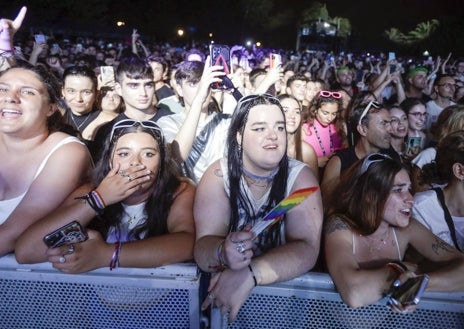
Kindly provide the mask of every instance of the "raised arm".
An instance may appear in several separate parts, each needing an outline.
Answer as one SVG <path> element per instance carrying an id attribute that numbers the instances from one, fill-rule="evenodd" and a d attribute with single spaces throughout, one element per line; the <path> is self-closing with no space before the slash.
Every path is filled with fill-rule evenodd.
<path id="1" fill-rule="evenodd" d="M 202 111 L 207 104 L 204 103 L 209 100 L 210 90 L 210 85 L 215 82 L 220 82 L 223 75 L 225 74 L 222 70 L 222 66 L 209 66 L 209 56 L 208 55 L 202 76 L 198 85 L 197 91 L 186 117 L 184 121 L 172 143 L 172 150 L 174 159 L 179 163 L 185 161 L 189 156 L 194 140 L 195 140 L 197 128 L 202 114 L 206 115 L 208 114 Z"/>

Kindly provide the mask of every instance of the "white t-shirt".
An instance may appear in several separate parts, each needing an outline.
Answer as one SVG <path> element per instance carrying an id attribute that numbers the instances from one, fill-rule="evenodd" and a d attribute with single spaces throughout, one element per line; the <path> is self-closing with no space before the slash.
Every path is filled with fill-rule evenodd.
<path id="1" fill-rule="evenodd" d="M 419 192 L 414 195 L 413 216 L 416 219 L 436 235 L 449 244 L 454 246 L 451 236 L 450 231 L 445 219 L 444 211 L 438 199 L 436 192 L 433 190 L 428 190 L 423 192 Z M 464 217 L 451 216 L 455 226 L 456 238 L 459 246 L 463 251 L 464 247 Z"/>
<path id="2" fill-rule="evenodd" d="M 220 121 L 210 136 L 203 152 L 197 162 L 194 168 L 193 173 L 197 182 L 199 181 L 206 170 L 213 162 L 223 157 L 225 149 L 228 131 L 231 119 L 227 118 Z M 159 119 L 156 123 L 162 128 L 166 143 L 170 143 L 173 141 L 186 117 L 186 112 L 181 112 L 173 115 L 165 116 Z M 199 122 L 196 132 L 197 137 L 203 129 L 217 114 L 210 114 L 208 119 L 202 122 Z"/>

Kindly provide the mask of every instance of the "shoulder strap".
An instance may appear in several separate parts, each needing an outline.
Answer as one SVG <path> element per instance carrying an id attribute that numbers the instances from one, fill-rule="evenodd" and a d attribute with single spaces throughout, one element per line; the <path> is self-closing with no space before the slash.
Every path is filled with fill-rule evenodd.
<path id="1" fill-rule="evenodd" d="M 457 250 L 462 251 L 459 247 L 458 243 L 457 242 L 456 233 L 454 223 L 451 217 L 451 215 L 445 203 L 444 196 L 444 194 L 441 188 L 433 188 L 433 189 L 436 193 L 442 207 L 444 211 L 445 216 L 445 220 L 447 224 L 450 231 L 451 237 L 455 246 Z"/>
<path id="2" fill-rule="evenodd" d="M 187 174 L 190 178 L 194 179 L 193 174 L 193 169 L 198 161 L 201 155 L 204 151 L 208 140 L 211 134 L 220 121 L 230 117 L 228 114 L 218 113 L 211 121 L 207 123 L 200 133 L 198 134 L 193 143 L 191 150 L 187 159 L 185 160 L 183 165 L 188 168 L 183 168 L 185 174 Z"/>

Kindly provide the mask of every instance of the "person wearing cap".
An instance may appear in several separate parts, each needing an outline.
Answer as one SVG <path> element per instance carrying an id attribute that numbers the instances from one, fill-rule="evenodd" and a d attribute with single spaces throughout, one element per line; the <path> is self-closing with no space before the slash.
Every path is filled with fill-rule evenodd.
<path id="1" fill-rule="evenodd" d="M 405 81 L 405 92 L 406 98 L 417 98 L 421 99 L 425 104 L 432 99 L 425 91 L 427 86 L 427 78 L 428 72 L 427 68 L 419 66 L 412 69 L 407 73 Z"/>

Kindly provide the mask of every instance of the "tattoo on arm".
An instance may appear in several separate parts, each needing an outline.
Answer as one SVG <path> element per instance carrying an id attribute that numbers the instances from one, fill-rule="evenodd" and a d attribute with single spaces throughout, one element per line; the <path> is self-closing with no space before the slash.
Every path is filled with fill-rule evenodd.
<path id="1" fill-rule="evenodd" d="M 453 252 L 454 249 L 449 245 L 447 243 L 443 241 L 438 238 L 436 238 L 434 243 L 432 243 L 432 249 L 435 254 L 440 254 L 440 250 L 443 250 L 447 252 Z"/>
<path id="2" fill-rule="evenodd" d="M 337 230 L 349 230 L 349 228 L 347 224 L 339 218 L 337 217 L 332 217 L 325 223 L 324 228 L 324 232 L 325 234 L 329 234 Z"/>

